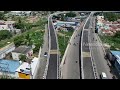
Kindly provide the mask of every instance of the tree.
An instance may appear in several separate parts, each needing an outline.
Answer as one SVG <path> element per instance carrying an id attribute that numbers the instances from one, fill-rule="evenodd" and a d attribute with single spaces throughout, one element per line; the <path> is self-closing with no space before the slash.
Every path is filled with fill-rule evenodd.
<path id="1" fill-rule="evenodd" d="M 2 40 L 12 37 L 12 33 L 7 30 L 1 30 L 0 33 L 0 40 Z"/>
<path id="2" fill-rule="evenodd" d="M 24 41 L 24 39 L 22 35 L 20 36 L 18 36 L 14 38 L 14 43 L 16 47 L 20 46 Z"/>
<path id="3" fill-rule="evenodd" d="M 26 55 L 21 54 L 20 56 L 19 54 L 19 59 L 23 62 L 25 62 L 27 58 Z"/>
<path id="4" fill-rule="evenodd" d="M 115 38 L 119 38 L 120 40 L 120 31 L 118 32 L 114 35 Z"/>
<path id="5" fill-rule="evenodd" d="M 4 13 L 2 12 L 0 12 L 0 20 L 4 20 Z"/>
<path id="6" fill-rule="evenodd" d="M 76 14 L 74 12 L 70 11 L 69 13 L 66 13 L 65 17 L 76 17 Z"/>
<path id="7" fill-rule="evenodd" d="M 11 11 L 4 11 L 4 14 L 6 14 L 10 12 Z"/>
<path id="8" fill-rule="evenodd" d="M 105 12 L 107 13 L 103 13 L 105 19 L 107 19 L 109 21 L 116 21 L 118 19 L 119 15 L 115 13 L 111 12 Z"/>
<path id="9" fill-rule="evenodd" d="M 35 44 L 35 49 L 34 47 L 33 52 L 38 52 L 40 48 L 41 44 L 40 46 L 40 43 L 36 43 L 38 44 Z"/>
<path id="10" fill-rule="evenodd" d="M 26 31 L 24 29 L 25 25 L 21 20 L 21 18 L 18 18 L 18 22 L 16 23 L 15 24 L 15 28 L 20 29 L 21 29 L 21 33 L 22 32 Z"/>

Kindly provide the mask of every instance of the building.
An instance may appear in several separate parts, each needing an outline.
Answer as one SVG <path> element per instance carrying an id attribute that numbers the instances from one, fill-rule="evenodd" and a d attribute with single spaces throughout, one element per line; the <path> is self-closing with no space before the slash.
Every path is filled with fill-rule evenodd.
<path id="1" fill-rule="evenodd" d="M 10 53 L 11 52 L 15 49 L 15 47 L 14 43 L 10 43 L 12 44 L 9 44 L 6 46 L 2 48 L 0 48 L 0 59 L 1 59 L 5 58 L 6 54 Z"/>
<path id="2" fill-rule="evenodd" d="M 104 19 L 104 16 L 99 16 L 98 14 L 97 19 L 97 20 Z"/>
<path id="3" fill-rule="evenodd" d="M 18 61 L 10 60 L 6 60 L 0 59 L 0 76 L 4 76 L 2 75 L 7 76 L 9 76 L 14 78 L 18 78 L 18 76 L 16 72 L 16 69 L 20 66 L 20 62 Z"/>
<path id="4" fill-rule="evenodd" d="M 15 21 L 8 21 L 0 20 L 0 30 L 4 30 L 13 31 L 14 29 L 14 27 Z"/>
<path id="5" fill-rule="evenodd" d="M 19 34 L 21 34 L 21 29 L 14 29 L 14 33 Z"/>
<path id="6" fill-rule="evenodd" d="M 18 16 L 29 16 L 31 13 L 31 11 L 12 11 L 8 14 L 10 14 Z"/>
<path id="7" fill-rule="evenodd" d="M 22 55 L 20 54 L 25 55 L 29 58 L 31 58 L 32 54 L 33 56 L 33 51 L 31 47 L 23 46 L 19 46 L 19 47 L 15 49 L 15 50 L 11 52 L 12 54 L 12 58 L 15 60 L 19 60 L 19 55 Z"/>
<path id="8" fill-rule="evenodd" d="M 35 77 L 36 77 L 39 64 L 39 59 L 35 57 L 34 58 L 31 62 L 31 64 L 30 64 L 26 62 L 22 63 L 18 69 L 16 71 L 18 74 L 19 79 L 35 79 Z M 31 72 L 30 70 L 31 68 Z"/>
<path id="9" fill-rule="evenodd" d="M 68 22 L 58 21 L 54 23 L 55 28 L 57 29 L 61 27 L 65 28 L 72 27 L 75 29 L 78 24 L 79 26 L 79 23 L 77 22 Z"/>
<path id="10" fill-rule="evenodd" d="M 111 53 L 114 59 L 114 65 L 116 68 L 120 76 L 120 51 L 111 51 Z"/>

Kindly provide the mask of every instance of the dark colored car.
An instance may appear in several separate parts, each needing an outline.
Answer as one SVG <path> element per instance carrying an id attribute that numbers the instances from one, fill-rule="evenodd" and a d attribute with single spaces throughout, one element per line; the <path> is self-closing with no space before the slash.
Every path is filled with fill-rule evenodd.
<path id="1" fill-rule="evenodd" d="M 46 52 L 45 51 L 44 56 L 47 57 L 48 53 Z"/>

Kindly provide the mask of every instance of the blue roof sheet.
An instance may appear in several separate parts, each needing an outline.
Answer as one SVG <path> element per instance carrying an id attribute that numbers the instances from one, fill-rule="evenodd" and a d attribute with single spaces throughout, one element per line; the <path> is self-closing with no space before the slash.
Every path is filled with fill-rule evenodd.
<path id="1" fill-rule="evenodd" d="M 117 59 L 118 63 L 120 63 L 120 51 L 115 51 L 111 50 L 111 52 Z"/>
<path id="2" fill-rule="evenodd" d="M 2 60 L 2 59 L 0 59 L 0 71 L 3 71 L 4 72 L 4 71 L 9 71 L 10 73 L 15 73 L 16 69 L 20 66 L 20 62 L 18 60 Z M 8 66 L 8 69 L 7 69 Z M 8 70 L 8 69 L 10 69 Z M 6 69 L 5 69 L 6 68 Z"/>
<path id="3" fill-rule="evenodd" d="M 111 50 L 111 52 L 114 56 L 118 55 L 120 58 L 120 51 L 115 51 Z"/>

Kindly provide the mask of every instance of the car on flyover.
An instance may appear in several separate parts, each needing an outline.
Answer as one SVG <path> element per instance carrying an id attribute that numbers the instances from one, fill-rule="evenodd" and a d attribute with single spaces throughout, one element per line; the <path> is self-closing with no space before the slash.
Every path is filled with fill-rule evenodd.
<path id="1" fill-rule="evenodd" d="M 100 74 L 100 78 L 103 79 L 107 79 L 107 76 L 105 72 L 103 72 Z"/>
<path id="2" fill-rule="evenodd" d="M 48 55 L 48 53 L 46 51 L 44 54 L 44 57 L 47 57 Z"/>

